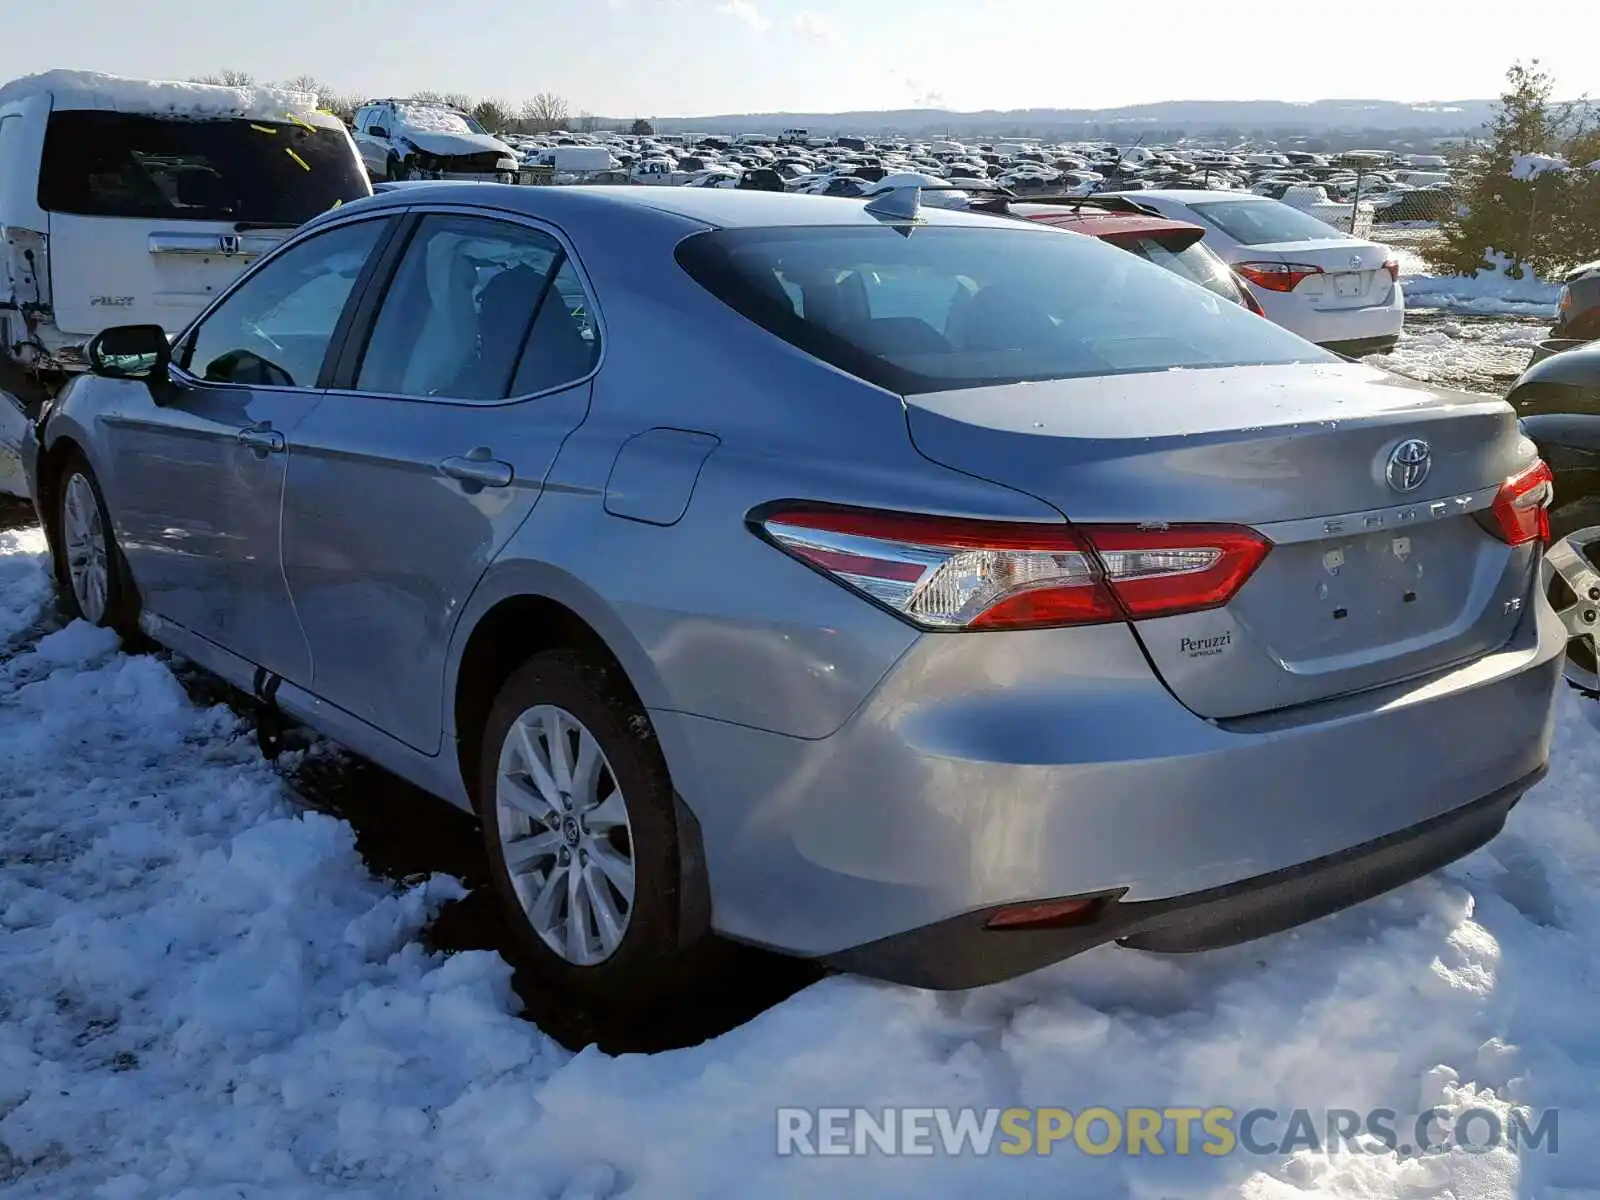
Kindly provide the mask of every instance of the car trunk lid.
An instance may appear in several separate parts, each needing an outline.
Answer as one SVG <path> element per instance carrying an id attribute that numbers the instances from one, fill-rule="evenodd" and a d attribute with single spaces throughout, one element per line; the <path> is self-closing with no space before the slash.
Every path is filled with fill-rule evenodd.
<path id="1" fill-rule="evenodd" d="M 1388 304 L 1395 282 L 1385 265 L 1391 257 L 1388 248 L 1379 244 L 1344 238 L 1329 238 L 1320 240 L 1262 244 L 1245 247 L 1241 252 L 1245 261 L 1309 265 L 1320 269 L 1299 282 L 1293 292 L 1320 310 L 1335 310 Z"/>
<path id="2" fill-rule="evenodd" d="M 1178 699 L 1203 716 L 1223 719 L 1306 703 L 1407 678 L 1482 654 L 1506 641 L 1517 624 L 1536 558 L 1532 546 L 1510 547 L 1481 524 L 1502 481 L 1535 456 L 1503 401 L 1430 390 L 1360 364 L 1316 364 L 1153 372 L 962 390 L 906 398 L 910 433 L 919 451 L 941 464 L 1031 492 L 1081 524 L 1225 523 L 1252 526 L 1274 542 L 1268 557 L 1224 607 L 1133 622 L 1152 664 Z M 1413 439 L 1428 443 L 1431 469 L 1413 491 L 1400 492 L 1389 481 L 1391 456 Z"/>

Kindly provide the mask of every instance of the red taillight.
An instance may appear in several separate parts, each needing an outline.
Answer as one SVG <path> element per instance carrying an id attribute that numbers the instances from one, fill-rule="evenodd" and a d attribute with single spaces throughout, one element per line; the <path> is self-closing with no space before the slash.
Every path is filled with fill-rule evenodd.
<path id="1" fill-rule="evenodd" d="M 1400 271 L 1400 265 L 1397 259 L 1389 259 L 1383 264 L 1383 268 L 1389 275 L 1392 281 L 1398 282 Z"/>
<path id="2" fill-rule="evenodd" d="M 1217 525 L 1180 525 L 1150 529 L 1133 526 L 1085 526 L 994 522 L 844 509 L 797 509 L 770 513 L 761 518 L 761 529 L 778 547 L 926 629 L 993 630 L 1094 624 L 1204 610 L 1225 604 L 1243 585 L 1270 549 L 1270 542 L 1250 528 Z"/>
<path id="3" fill-rule="evenodd" d="M 1237 289 L 1243 300 L 1244 305 L 1252 312 L 1259 316 L 1266 317 L 1265 311 L 1242 276 L 1235 272 L 1234 277 L 1237 284 Z"/>
<path id="4" fill-rule="evenodd" d="M 1088 923 L 1110 904 L 1110 898 L 1106 896 L 1085 898 L 1046 901 L 1010 906 L 995 912 L 986 923 L 986 928 L 996 930 L 1048 929 Z"/>
<path id="5" fill-rule="evenodd" d="M 1554 496 L 1554 477 L 1548 465 L 1541 459 L 1503 482 L 1491 507 L 1498 535 L 1512 546 L 1536 540 L 1545 544 L 1550 540 L 1549 508 Z"/>
<path id="6" fill-rule="evenodd" d="M 1249 281 L 1269 291 L 1286 293 L 1291 292 L 1306 278 L 1324 273 L 1321 267 L 1307 264 L 1268 262 L 1247 262 L 1236 265 L 1235 270 Z"/>

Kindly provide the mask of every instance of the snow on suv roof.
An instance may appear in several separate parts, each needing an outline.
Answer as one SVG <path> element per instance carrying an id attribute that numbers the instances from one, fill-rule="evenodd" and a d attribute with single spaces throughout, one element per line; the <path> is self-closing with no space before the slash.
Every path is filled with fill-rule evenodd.
<path id="1" fill-rule="evenodd" d="M 317 97 L 313 94 L 257 85 L 231 86 L 125 78 L 104 73 L 55 70 L 16 79 L 0 87 L 0 104 L 39 95 L 50 95 L 53 109 L 94 109 L 181 119 L 240 118 L 281 121 L 295 118 L 325 126 L 340 126 L 337 117 L 317 111 Z"/>

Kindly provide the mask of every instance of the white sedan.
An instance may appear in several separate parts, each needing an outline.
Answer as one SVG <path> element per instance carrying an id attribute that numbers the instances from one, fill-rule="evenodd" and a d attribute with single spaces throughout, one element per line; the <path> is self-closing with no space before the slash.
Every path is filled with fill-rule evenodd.
<path id="1" fill-rule="evenodd" d="M 1395 346 L 1404 323 L 1404 302 L 1398 263 L 1387 246 L 1347 235 L 1289 204 L 1247 193 L 1193 190 L 1141 190 L 1128 197 L 1171 218 L 1193 222 L 1207 229 L 1205 243 L 1245 279 L 1268 318 L 1313 342 L 1353 357 L 1386 351 Z"/>

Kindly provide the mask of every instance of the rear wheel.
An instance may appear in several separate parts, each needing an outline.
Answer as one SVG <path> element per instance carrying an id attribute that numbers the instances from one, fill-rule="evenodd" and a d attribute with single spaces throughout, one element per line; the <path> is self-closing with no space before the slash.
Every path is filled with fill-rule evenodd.
<path id="1" fill-rule="evenodd" d="M 682 876 L 673 789 L 648 719 L 611 666 L 568 650 L 538 654 L 510 677 L 495 700 L 484 730 L 476 801 L 488 855 L 491 884 L 506 913 L 525 964 L 543 983 L 618 1015 L 679 1006 L 710 984 L 714 939 L 680 929 Z"/>
<path id="2" fill-rule="evenodd" d="M 93 624 L 111 628 L 129 637 L 137 632 L 137 604 L 100 490 L 86 461 L 75 453 L 63 468 L 56 491 L 57 507 L 53 552 L 59 589 L 73 615 Z"/>

